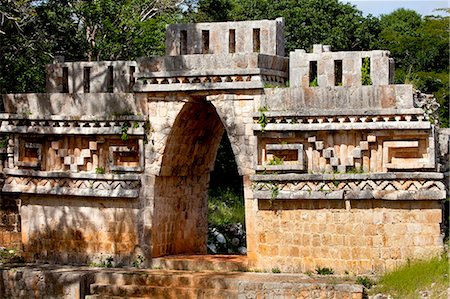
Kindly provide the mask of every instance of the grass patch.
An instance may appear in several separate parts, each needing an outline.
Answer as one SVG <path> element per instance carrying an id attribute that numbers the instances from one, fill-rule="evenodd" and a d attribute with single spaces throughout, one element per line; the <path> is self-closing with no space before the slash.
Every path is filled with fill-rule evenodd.
<path id="1" fill-rule="evenodd" d="M 209 225 L 217 227 L 223 227 L 229 224 L 236 223 L 245 223 L 245 210 L 243 201 L 243 197 L 235 193 L 229 189 L 224 190 L 220 190 L 217 194 L 210 195 L 208 202 L 208 219 Z"/>
<path id="2" fill-rule="evenodd" d="M 421 298 L 420 292 L 428 292 L 429 296 L 428 298 L 447 298 L 446 290 L 449 284 L 449 263 L 447 255 L 445 254 L 440 257 L 436 257 L 426 260 L 418 260 L 409 262 L 396 270 L 388 273 L 381 277 L 375 287 L 371 289 L 370 294 L 375 294 L 380 293 L 390 295 L 394 298 L 412 298 Z"/>

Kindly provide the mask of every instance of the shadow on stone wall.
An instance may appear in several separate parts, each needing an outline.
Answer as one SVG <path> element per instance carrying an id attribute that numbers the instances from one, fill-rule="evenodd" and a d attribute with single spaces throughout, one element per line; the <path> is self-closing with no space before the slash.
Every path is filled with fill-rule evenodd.
<path id="1" fill-rule="evenodd" d="M 29 237 L 24 245 L 24 254 L 27 261 L 72 264 L 89 264 L 93 262 L 99 264 L 109 258 L 113 258 L 113 265 L 129 265 L 133 258 L 135 249 L 138 248 L 136 221 L 137 215 L 136 200 L 122 199 L 73 198 L 69 199 L 54 196 L 44 198 L 36 196 L 23 200 L 21 209 L 22 213 L 24 235 Z"/>

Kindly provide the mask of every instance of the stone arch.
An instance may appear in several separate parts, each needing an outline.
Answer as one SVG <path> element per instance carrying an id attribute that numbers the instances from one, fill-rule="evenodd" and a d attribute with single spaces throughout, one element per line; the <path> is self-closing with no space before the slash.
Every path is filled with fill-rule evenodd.
<path id="1" fill-rule="evenodd" d="M 155 178 L 154 207 L 152 231 L 152 257 L 175 254 L 199 254 L 206 253 L 207 219 L 207 196 L 209 181 L 209 176 L 214 164 L 217 151 L 224 129 L 222 122 L 218 115 L 214 106 L 203 98 L 195 98 L 186 102 L 176 118 L 166 142 L 159 175 Z"/>

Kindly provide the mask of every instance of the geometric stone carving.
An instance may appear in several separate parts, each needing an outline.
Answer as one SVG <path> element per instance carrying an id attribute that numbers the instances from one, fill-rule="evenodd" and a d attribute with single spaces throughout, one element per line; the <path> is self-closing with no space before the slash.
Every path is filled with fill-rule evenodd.
<path id="1" fill-rule="evenodd" d="M 433 168 L 433 164 L 430 160 L 428 154 L 419 154 L 419 141 L 404 141 L 401 140 L 397 141 L 383 141 L 383 168 L 388 169 L 412 169 L 429 168 Z"/>
<path id="2" fill-rule="evenodd" d="M 110 161 L 109 167 L 111 171 L 116 171 L 131 172 L 142 171 L 142 164 L 143 166 L 142 156 L 140 153 L 142 149 L 142 140 L 139 140 L 140 150 L 135 147 L 123 146 L 109 146 L 109 163 Z"/>
<path id="3" fill-rule="evenodd" d="M 20 144 L 18 138 L 16 138 L 14 153 L 15 166 L 18 166 L 30 168 L 36 168 L 40 167 L 42 152 L 42 143 L 26 142 L 21 142 Z"/>
<path id="4" fill-rule="evenodd" d="M 443 175 L 434 173 L 388 173 L 386 174 L 338 174 L 340 175 L 328 174 L 322 175 L 319 180 L 315 174 L 269 175 L 255 175 L 250 178 L 254 183 L 253 187 L 255 198 L 264 199 L 271 199 L 271 192 L 275 183 L 279 193 L 278 199 L 298 199 L 303 198 L 316 199 L 363 199 L 408 200 L 439 200 L 445 198 L 446 194 L 446 190 L 445 186 L 441 180 Z"/>
<path id="5" fill-rule="evenodd" d="M 2 192 L 15 192 L 41 194 L 68 195 L 81 196 L 110 197 L 137 197 L 139 193 L 140 183 L 139 176 L 135 174 L 124 174 L 120 175 L 114 174 L 100 175 L 89 173 L 76 173 L 56 172 L 38 171 L 11 169 L 5 169 L 6 177 Z"/>
<path id="6" fill-rule="evenodd" d="M 304 170 L 304 161 L 303 144 L 266 144 L 265 149 L 263 149 L 262 158 L 262 165 L 257 165 L 257 170 L 277 171 L 281 171 L 294 170 L 300 171 Z M 274 157 L 283 157 L 280 164 L 272 165 L 267 163 L 274 161 Z M 280 154 L 275 154 L 277 152 Z"/>

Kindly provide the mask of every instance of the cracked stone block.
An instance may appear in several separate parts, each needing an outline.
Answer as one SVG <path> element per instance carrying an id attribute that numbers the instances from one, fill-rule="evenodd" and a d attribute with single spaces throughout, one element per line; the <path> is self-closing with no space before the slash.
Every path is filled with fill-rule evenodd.
<path id="1" fill-rule="evenodd" d="M 71 164 L 70 167 L 70 171 L 72 172 L 76 172 L 74 173 L 78 172 L 78 165 L 74 164 Z"/>
<path id="2" fill-rule="evenodd" d="M 80 157 L 87 158 L 91 157 L 91 153 L 90 149 L 82 149 L 80 155 Z"/>
<path id="3" fill-rule="evenodd" d="M 97 150 L 97 142 L 95 141 L 89 141 L 89 150 Z"/>
<path id="4" fill-rule="evenodd" d="M 60 145 L 59 141 L 52 141 L 51 144 L 51 148 L 55 150 L 58 150 L 60 146 Z"/>
<path id="5" fill-rule="evenodd" d="M 347 157 L 345 163 L 346 161 L 345 165 L 348 166 L 353 166 L 354 164 L 354 158 L 352 157 Z"/>
<path id="6" fill-rule="evenodd" d="M 361 141 L 360 144 L 360 149 L 363 150 L 367 150 L 369 149 L 369 145 L 368 141 Z"/>
<path id="7" fill-rule="evenodd" d="M 72 157 L 70 156 L 65 156 L 64 159 L 64 164 L 67 165 L 71 165 L 72 163 Z"/>
<path id="8" fill-rule="evenodd" d="M 355 158 L 361 158 L 362 156 L 362 150 L 359 148 L 354 148 L 352 152 L 352 156 Z"/>
<path id="9" fill-rule="evenodd" d="M 68 156 L 68 150 L 66 149 L 59 149 L 58 152 L 58 156 L 62 158 L 66 158 L 64 157 Z"/>
<path id="10" fill-rule="evenodd" d="M 328 159 L 333 157 L 333 155 L 334 149 L 332 148 L 328 148 L 324 150 L 323 153 L 323 157 Z"/>
<path id="11" fill-rule="evenodd" d="M 308 141 L 309 143 L 313 143 L 316 142 L 316 136 L 310 136 L 312 137 L 308 137 Z"/>
<path id="12" fill-rule="evenodd" d="M 315 146 L 317 150 L 323 150 L 324 146 L 324 142 L 322 141 L 316 141 L 315 144 Z"/>
<path id="13" fill-rule="evenodd" d="M 336 157 L 334 157 L 330 159 L 330 164 L 333 166 L 337 166 L 339 165 L 339 161 L 340 159 Z"/>
<path id="14" fill-rule="evenodd" d="M 369 143 L 374 142 L 376 142 L 377 137 L 374 135 L 368 135 L 367 140 Z"/>
<path id="15" fill-rule="evenodd" d="M 76 164 L 80 166 L 84 165 L 84 158 L 80 156 L 81 157 L 76 157 Z"/>

